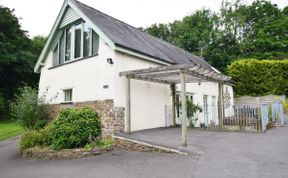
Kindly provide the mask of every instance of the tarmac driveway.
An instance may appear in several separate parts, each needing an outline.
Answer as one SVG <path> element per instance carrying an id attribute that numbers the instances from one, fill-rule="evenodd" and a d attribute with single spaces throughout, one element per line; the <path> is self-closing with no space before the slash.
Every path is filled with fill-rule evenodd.
<path id="1" fill-rule="evenodd" d="M 96 157 L 71 160 L 25 160 L 18 157 L 17 152 L 17 138 L 12 139 L 0 142 L 0 178 L 37 178 L 35 177 L 48 178 L 57 177 L 82 178 L 91 177 L 100 178 L 104 177 L 111 178 L 134 178 L 161 177 L 165 178 L 212 177 L 274 177 L 288 177 L 288 127 L 274 129 L 266 134 L 262 133 L 219 132 L 198 130 L 189 130 L 188 146 L 185 150 L 191 153 L 187 156 L 151 153 L 125 152 L 115 152 L 101 155 Z M 154 129 L 145 131 L 137 132 L 133 133 L 128 137 L 170 147 L 175 148 L 180 145 L 181 129 Z"/>
<path id="2" fill-rule="evenodd" d="M 17 138 L 12 139 L 0 142 L 0 178 L 155 178 L 160 178 L 191 177 L 195 167 L 197 159 L 190 156 L 185 156 L 165 154 L 144 153 L 132 152 L 116 152 L 105 154 L 90 158 L 75 159 L 69 160 L 25 160 L 20 158 L 17 154 Z"/>
<path id="3" fill-rule="evenodd" d="M 181 145 L 181 129 L 174 128 L 162 129 L 156 129 L 134 132 L 130 135 L 122 135 L 129 138 L 171 148 L 180 149 L 190 153 L 192 157 L 198 156 L 199 158 L 196 169 L 193 173 L 193 177 L 252 177 L 257 177 L 261 178 L 266 177 L 283 177 L 288 178 L 288 127 L 283 127 L 274 129 L 265 133 L 254 133 L 232 132 L 208 131 L 207 130 L 193 129 L 188 131 L 188 145 L 185 149 L 178 146 Z"/>

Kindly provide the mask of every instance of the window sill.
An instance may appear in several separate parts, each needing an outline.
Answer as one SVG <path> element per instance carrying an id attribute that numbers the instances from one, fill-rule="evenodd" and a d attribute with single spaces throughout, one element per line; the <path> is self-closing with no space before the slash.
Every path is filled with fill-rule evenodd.
<path id="1" fill-rule="evenodd" d="M 72 105 L 74 103 L 72 101 L 68 101 L 66 102 L 62 102 L 59 104 L 64 105 Z"/>
<path id="2" fill-rule="evenodd" d="M 80 61 L 90 58 L 94 57 L 99 55 L 100 54 L 97 54 L 90 56 L 78 59 L 76 59 L 66 62 L 65 63 L 50 67 L 51 68 L 47 68 L 50 69 L 48 70 L 56 68 L 69 64 Z"/>

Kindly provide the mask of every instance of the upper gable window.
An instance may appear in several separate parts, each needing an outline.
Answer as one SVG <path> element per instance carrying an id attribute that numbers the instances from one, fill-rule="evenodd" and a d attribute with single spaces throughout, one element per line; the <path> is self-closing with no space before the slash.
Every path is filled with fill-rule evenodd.
<path id="1" fill-rule="evenodd" d="M 53 66 L 59 65 L 68 62 L 72 60 L 79 59 L 86 57 L 93 56 L 98 54 L 99 44 L 99 38 L 98 34 L 94 32 L 92 28 L 88 26 L 85 22 L 80 22 L 69 27 L 64 30 L 56 46 L 53 51 Z"/>

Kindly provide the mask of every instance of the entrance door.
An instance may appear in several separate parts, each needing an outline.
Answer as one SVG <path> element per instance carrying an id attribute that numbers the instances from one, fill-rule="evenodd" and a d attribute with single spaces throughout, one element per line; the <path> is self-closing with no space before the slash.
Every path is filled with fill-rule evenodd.
<path id="1" fill-rule="evenodd" d="M 204 121 L 205 127 L 208 127 L 209 122 L 208 121 L 208 95 L 203 95 L 203 107 L 204 117 Z"/>
<path id="2" fill-rule="evenodd" d="M 176 124 L 181 124 L 181 119 L 182 111 L 180 105 L 181 107 L 181 98 L 180 93 L 177 93 L 176 96 L 176 106 L 175 104 L 176 109 L 175 107 L 176 113 Z M 189 93 L 186 93 L 186 100 L 190 100 L 193 104 L 193 94 Z"/>

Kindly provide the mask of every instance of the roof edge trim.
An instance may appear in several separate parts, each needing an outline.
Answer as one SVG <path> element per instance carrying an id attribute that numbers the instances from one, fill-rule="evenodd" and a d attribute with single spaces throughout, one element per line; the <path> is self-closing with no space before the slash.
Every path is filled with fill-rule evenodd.
<path id="1" fill-rule="evenodd" d="M 158 64 L 165 65 L 172 65 L 173 63 L 162 61 L 164 60 L 158 59 L 156 58 L 140 52 L 124 47 L 120 45 L 116 44 L 115 46 L 115 50 L 121 52 L 134 56 L 150 61 Z"/>

